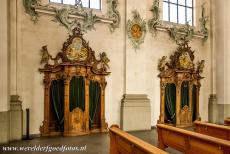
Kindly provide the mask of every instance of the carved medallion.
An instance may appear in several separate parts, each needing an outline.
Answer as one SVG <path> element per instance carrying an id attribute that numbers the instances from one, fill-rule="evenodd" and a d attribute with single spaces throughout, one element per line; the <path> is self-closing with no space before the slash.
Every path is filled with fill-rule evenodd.
<path id="1" fill-rule="evenodd" d="M 127 31 L 129 39 L 132 41 L 132 44 L 135 49 L 139 49 L 140 47 L 140 43 L 141 45 L 144 41 L 144 40 L 146 33 L 146 24 L 145 20 L 144 20 L 141 18 L 139 13 L 135 10 L 131 13 L 133 13 L 133 18 L 132 20 L 128 20 L 127 28 L 129 29 Z"/>
<path id="2" fill-rule="evenodd" d="M 67 53 L 67 58 L 72 61 L 74 60 L 77 61 L 82 61 L 86 60 L 88 55 L 87 56 L 88 51 L 82 44 L 82 40 L 79 38 L 74 38 L 71 45 L 67 48 L 66 55 Z"/>
<path id="3" fill-rule="evenodd" d="M 183 52 L 181 56 L 179 58 L 179 62 L 181 67 L 185 69 L 192 69 L 193 68 L 193 64 L 191 60 L 188 52 Z"/>

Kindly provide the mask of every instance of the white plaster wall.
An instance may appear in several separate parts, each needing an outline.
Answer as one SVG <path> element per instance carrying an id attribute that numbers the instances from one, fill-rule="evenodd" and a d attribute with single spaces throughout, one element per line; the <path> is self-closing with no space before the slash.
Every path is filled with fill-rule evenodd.
<path id="1" fill-rule="evenodd" d="M 155 125 L 159 116 L 160 104 L 160 86 L 157 68 L 158 61 L 163 55 L 170 56 L 176 48 L 176 44 L 170 39 L 167 33 L 159 31 L 157 37 L 153 37 L 148 31 L 145 39 L 145 43 L 141 45 L 141 49 L 135 52 L 131 45 L 131 42 L 127 38 L 125 30 L 125 20 L 132 18 L 131 10 L 136 9 L 140 12 L 142 17 L 149 19 L 151 18 L 151 13 L 149 10 L 153 0 L 146 0 L 142 1 L 136 0 L 119 0 L 118 8 L 121 15 L 121 21 L 120 28 L 115 31 L 115 33 L 111 34 L 106 24 L 96 24 L 96 31 L 91 31 L 84 35 L 84 38 L 89 41 L 90 46 L 95 50 L 97 55 L 101 52 L 106 51 L 110 60 L 110 67 L 111 75 L 107 78 L 106 97 L 106 118 L 109 124 L 120 124 L 120 104 L 123 93 L 134 94 L 141 94 L 146 93 L 151 101 L 151 124 Z M 17 86 L 17 93 L 22 97 L 23 105 L 23 109 L 30 108 L 31 112 L 31 134 L 35 134 L 39 133 L 39 127 L 42 123 L 44 111 L 43 107 L 44 103 L 43 92 L 43 74 L 38 73 L 39 64 L 41 56 L 40 54 L 40 50 L 43 45 L 48 45 L 48 51 L 54 55 L 62 48 L 62 44 L 68 37 L 66 29 L 51 21 L 54 18 L 47 15 L 42 15 L 39 19 L 38 23 L 34 24 L 30 19 L 30 17 L 26 14 L 22 5 L 22 1 L 18 1 L 17 20 Z M 211 75 L 211 62 L 210 39 L 204 45 L 200 39 L 194 39 L 191 44 L 192 48 L 196 50 L 195 55 L 195 61 L 203 59 L 206 61 L 205 68 L 203 75 L 205 79 L 201 81 L 202 85 L 200 95 L 200 110 L 202 119 L 207 120 L 208 116 L 208 97 L 210 93 Z"/>
<path id="2" fill-rule="evenodd" d="M 9 37 L 9 27 L 8 29 L 9 21 L 8 15 L 9 13 L 9 5 L 7 0 L 3 0 L 1 1 L 0 10 L 1 15 L 0 18 L 0 71 L 1 69 L 0 78 L 0 112 L 9 110 L 9 87 L 10 83 L 9 76 L 9 69 L 10 65 L 9 60 Z"/>

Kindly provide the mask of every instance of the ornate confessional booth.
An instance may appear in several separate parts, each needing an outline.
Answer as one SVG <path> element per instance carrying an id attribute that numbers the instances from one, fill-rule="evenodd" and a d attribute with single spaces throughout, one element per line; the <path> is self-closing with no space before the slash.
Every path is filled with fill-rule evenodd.
<path id="1" fill-rule="evenodd" d="M 159 118 L 158 123 L 164 123 L 174 125 L 178 127 L 182 127 L 191 126 L 194 120 L 200 120 L 199 111 L 199 92 L 201 85 L 200 80 L 204 78 L 199 75 L 203 72 L 204 64 L 204 60 L 198 63 L 195 70 L 194 57 L 194 53 L 188 45 L 188 41 L 184 41 L 186 42 L 181 43 L 174 54 L 170 56 L 170 60 L 168 62 L 166 56 L 163 56 L 159 63 L 158 68 L 160 72 L 159 76 L 160 78 L 160 89 L 161 87 L 160 94 L 161 98 L 160 99 L 160 114 Z"/>
<path id="2" fill-rule="evenodd" d="M 107 124 L 105 120 L 105 92 L 106 82 L 105 77 L 111 73 L 107 71 L 109 60 L 104 52 L 99 55 L 100 59 L 98 61 L 95 56 L 95 52 L 89 47 L 87 42 L 82 38 L 82 34 L 79 28 L 75 28 L 73 31 L 73 35 L 69 36 L 68 40 L 63 45 L 62 51 L 57 54 L 55 58 L 50 55 L 47 49 L 47 46 L 43 46 L 41 51 L 42 53 L 42 58 L 41 63 L 45 63 L 44 68 L 38 70 L 44 74 L 44 119 L 43 124 L 40 128 L 41 136 L 47 136 L 59 135 L 70 136 L 88 134 L 92 132 L 102 132 L 107 131 Z"/>

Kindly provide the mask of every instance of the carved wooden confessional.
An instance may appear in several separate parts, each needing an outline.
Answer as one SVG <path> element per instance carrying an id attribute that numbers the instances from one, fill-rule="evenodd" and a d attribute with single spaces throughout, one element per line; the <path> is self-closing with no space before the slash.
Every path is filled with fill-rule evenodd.
<path id="1" fill-rule="evenodd" d="M 161 87 L 160 94 L 161 96 L 160 101 L 160 114 L 159 118 L 158 123 L 166 123 L 174 125 L 180 127 L 191 126 L 194 120 L 200 120 L 199 111 L 199 93 L 201 85 L 200 80 L 204 78 L 199 75 L 203 72 L 204 64 L 204 60 L 200 61 L 196 69 L 194 63 L 194 53 L 188 45 L 188 41 L 183 41 L 179 46 L 174 54 L 170 56 L 170 60 L 168 62 L 166 56 L 163 56 L 159 63 L 158 68 L 160 72 L 159 76 L 160 78 L 160 89 Z"/>
<path id="2" fill-rule="evenodd" d="M 45 63 L 44 68 L 38 70 L 44 74 L 44 119 L 43 124 L 40 128 L 41 136 L 47 136 L 59 135 L 70 136 L 88 134 L 92 132 L 103 132 L 107 131 L 107 124 L 105 120 L 105 93 L 106 81 L 105 77 L 111 73 L 107 71 L 109 60 L 104 52 L 99 55 L 101 59 L 97 60 L 95 56 L 95 52 L 90 48 L 88 43 L 83 39 L 82 34 L 79 28 L 75 28 L 73 31 L 73 35 L 70 35 L 67 41 L 63 45 L 62 51 L 57 54 L 55 58 L 52 57 L 47 50 L 47 46 L 43 46 L 41 51 L 42 53 L 42 58 L 41 63 Z"/>

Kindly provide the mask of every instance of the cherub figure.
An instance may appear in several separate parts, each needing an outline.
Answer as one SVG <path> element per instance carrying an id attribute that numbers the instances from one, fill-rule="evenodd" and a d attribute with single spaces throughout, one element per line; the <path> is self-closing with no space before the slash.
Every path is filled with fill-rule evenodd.
<path id="1" fill-rule="evenodd" d="M 107 64 L 111 61 L 110 60 L 107 56 L 105 52 L 101 52 L 103 53 L 100 53 L 101 65 L 102 70 L 105 71 L 108 69 L 109 69 L 109 65 Z"/>
<path id="2" fill-rule="evenodd" d="M 205 61 L 203 60 L 199 61 L 201 62 L 198 61 L 197 73 L 202 73 L 204 68 L 204 65 Z"/>
<path id="3" fill-rule="evenodd" d="M 42 64 L 45 63 L 43 64 L 48 64 L 49 59 L 51 58 L 50 54 L 49 54 L 47 49 L 47 45 L 43 46 L 42 45 L 41 53 L 42 51 L 42 57 L 40 63 Z"/>
<path id="4" fill-rule="evenodd" d="M 168 64 L 166 60 L 167 58 L 167 56 L 163 56 L 160 60 L 158 66 L 158 70 L 162 72 L 163 71 L 167 70 L 168 66 L 166 65 Z"/>

